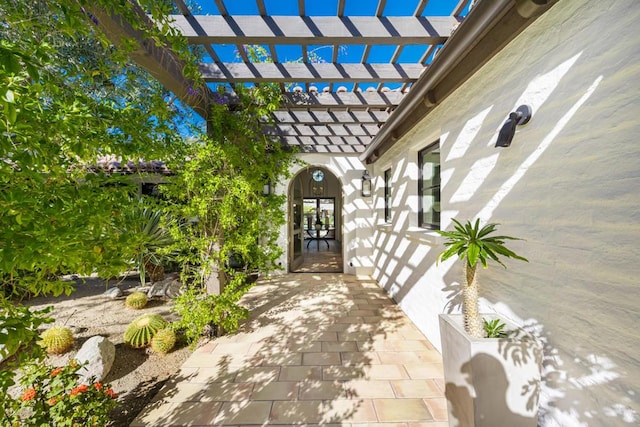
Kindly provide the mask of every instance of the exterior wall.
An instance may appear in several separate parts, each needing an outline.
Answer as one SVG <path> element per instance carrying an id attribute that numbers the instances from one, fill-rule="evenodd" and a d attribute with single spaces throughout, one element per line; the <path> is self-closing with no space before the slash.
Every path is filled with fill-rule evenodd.
<path id="1" fill-rule="evenodd" d="M 371 221 L 372 205 L 372 198 L 362 198 L 361 193 L 361 177 L 366 167 L 358 158 L 357 154 L 348 155 L 324 154 L 317 154 L 300 154 L 299 159 L 304 163 L 291 170 L 293 179 L 301 170 L 317 166 L 327 169 L 337 177 L 342 187 L 342 203 L 341 228 L 340 232 L 343 248 L 343 272 L 347 274 L 368 276 L 372 275 L 372 225 Z M 283 267 L 282 272 L 289 271 L 288 260 L 288 224 L 281 229 L 280 246 L 286 250 L 280 261 Z M 288 195 L 291 184 L 291 179 L 276 189 L 276 193 Z"/>
<path id="2" fill-rule="evenodd" d="M 507 271 L 495 264 L 479 272 L 482 310 L 509 319 L 540 336 L 546 348 L 542 388 L 540 426 L 612 426 L 640 424 L 640 292 L 637 285 L 640 274 L 640 104 L 638 100 L 640 76 L 640 38 L 637 31 L 640 9 L 637 0 L 562 0 L 529 27 L 373 165 L 376 184 L 373 250 L 374 276 L 435 345 L 440 346 L 438 313 L 460 311 L 461 263 L 454 260 L 436 265 L 436 255 L 443 250 L 442 241 L 436 234 L 417 227 L 417 151 L 439 138 L 441 142 L 442 228 L 451 228 L 451 217 L 501 223 L 500 233 L 525 239 L 509 246 L 531 262 L 507 260 Z M 510 112 L 523 103 L 533 106 L 531 123 L 519 128 L 510 148 L 493 148 L 498 132 Z M 393 223 L 384 225 L 382 175 L 388 167 L 392 168 Z"/>

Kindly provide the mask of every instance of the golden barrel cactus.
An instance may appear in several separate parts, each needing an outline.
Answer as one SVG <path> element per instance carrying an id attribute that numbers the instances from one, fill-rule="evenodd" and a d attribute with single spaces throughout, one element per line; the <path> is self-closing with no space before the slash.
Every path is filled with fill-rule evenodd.
<path id="1" fill-rule="evenodd" d="M 168 327 L 157 332 L 153 337 L 151 341 L 151 348 L 156 352 L 162 354 L 166 354 L 174 348 L 176 341 L 176 335 L 174 331 Z"/>
<path id="2" fill-rule="evenodd" d="M 148 299 L 147 295 L 144 292 L 136 291 L 127 296 L 125 303 L 126 306 L 133 309 L 142 309 L 147 305 Z"/>
<path id="3" fill-rule="evenodd" d="M 43 332 L 41 336 L 41 344 L 49 354 L 61 354 L 67 352 L 74 345 L 74 339 L 72 331 L 68 328 L 63 326 L 55 326 Z"/>

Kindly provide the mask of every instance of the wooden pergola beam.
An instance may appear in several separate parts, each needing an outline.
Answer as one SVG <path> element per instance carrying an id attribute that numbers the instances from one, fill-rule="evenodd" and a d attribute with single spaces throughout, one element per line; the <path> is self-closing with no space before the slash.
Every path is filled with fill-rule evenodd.
<path id="1" fill-rule="evenodd" d="M 293 110 L 297 108 L 304 109 L 325 109 L 329 108 L 336 109 L 363 109 L 367 108 L 374 109 L 380 109 L 393 108 L 400 104 L 404 95 L 403 93 L 394 91 L 384 92 L 367 91 L 363 92 L 317 93 L 296 93 L 288 92 L 283 94 L 283 107 Z"/>
<path id="2" fill-rule="evenodd" d="M 199 67 L 205 81 L 210 82 L 297 82 L 301 81 L 314 82 L 408 82 L 417 80 L 425 67 L 420 64 L 366 64 L 346 63 L 342 64 L 326 63 L 228 63 L 221 64 L 209 63 L 201 63 Z"/>
<path id="3" fill-rule="evenodd" d="M 341 17 L 337 16 L 252 16 L 246 15 L 238 16 L 196 15 L 188 17 L 181 15 L 172 15 L 173 25 L 193 44 L 273 44 L 278 45 L 289 44 L 337 45 L 350 44 L 392 45 L 415 44 L 437 44 L 445 42 L 457 21 L 454 17 L 448 16 L 423 17 L 419 16 L 382 17 L 360 16 Z"/>
<path id="4" fill-rule="evenodd" d="M 276 123 L 283 124 L 309 124 L 313 125 L 326 124 L 382 124 L 388 119 L 389 113 L 385 111 L 289 111 L 279 110 L 272 113 Z"/>
<path id="5" fill-rule="evenodd" d="M 183 75 L 184 64 L 172 50 L 158 45 L 152 40 L 145 38 L 143 32 L 135 29 L 123 18 L 108 10 L 94 7 L 89 9 L 96 19 L 98 28 L 117 46 L 121 46 L 126 40 L 133 40 L 136 46 L 135 50 L 129 54 L 130 58 L 154 77 L 168 90 L 175 94 L 180 101 L 189 106 L 198 114 L 205 119 L 209 118 L 210 104 L 212 95 L 210 90 L 205 84 L 195 88 L 194 82 Z M 126 0 L 131 3 L 133 9 L 139 19 L 151 28 L 154 24 L 137 3 L 131 0 Z"/>
<path id="6" fill-rule="evenodd" d="M 323 136 L 327 137 L 338 136 L 344 137 L 355 136 L 366 136 L 371 137 L 377 135 L 379 128 L 375 125 L 359 125 L 355 124 L 351 125 L 331 124 L 308 125 L 297 124 L 293 125 L 279 125 L 275 127 L 275 133 L 285 136 Z M 273 129 L 270 133 L 274 133 Z"/>

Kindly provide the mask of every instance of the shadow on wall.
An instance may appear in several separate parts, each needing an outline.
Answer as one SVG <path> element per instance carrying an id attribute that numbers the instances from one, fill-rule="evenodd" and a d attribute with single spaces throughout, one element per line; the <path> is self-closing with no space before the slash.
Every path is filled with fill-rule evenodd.
<path id="1" fill-rule="evenodd" d="M 534 111 L 539 110 L 541 120 L 536 132 L 541 135 L 533 145 L 519 145 L 511 150 L 521 150 L 516 156 L 511 155 L 503 160 L 502 168 L 493 168 L 499 157 L 492 151 L 475 175 L 467 172 L 468 160 L 458 162 L 456 155 L 443 171 L 443 195 L 455 196 L 455 200 L 449 200 L 443 224 L 452 216 L 493 221 L 498 209 L 508 212 L 521 211 L 522 192 L 532 193 L 533 187 L 525 178 L 541 171 L 539 162 L 543 156 L 547 161 L 553 155 L 556 160 L 550 167 L 557 168 L 558 159 L 565 159 L 564 151 L 573 140 L 576 126 L 566 127 L 575 120 L 582 127 L 585 119 L 575 115 L 586 105 L 591 114 L 599 100 L 590 99 L 595 92 L 601 92 L 596 98 L 603 98 L 601 85 L 605 80 L 603 75 L 584 76 L 580 52 L 532 80 L 515 104 L 528 100 L 529 91 L 536 96 Z M 638 415 L 633 408 L 638 406 L 637 390 L 633 390 L 633 378 L 621 381 L 615 379 L 625 377 L 608 357 L 587 352 L 582 348 L 572 348 L 544 330 L 542 323 L 526 321 L 524 328 L 536 336 L 544 344 L 543 377 L 539 386 L 541 390 L 541 405 L 540 424 L 549 426 L 618 425 L 637 423 Z M 456 312 L 461 304 L 460 284 L 446 280 L 451 268 L 450 264 L 435 265 L 435 255 L 440 251 L 405 236 L 409 227 L 409 214 L 406 208 L 395 217 L 394 232 L 376 231 L 375 276 L 396 301 L 412 310 L 432 311 L 434 317 L 441 308 L 450 313 Z M 575 296 L 562 289 L 540 288 L 535 282 L 537 275 L 533 273 L 525 285 L 530 287 L 522 297 L 525 302 L 529 294 L 543 290 L 549 293 L 550 306 L 559 307 L 566 296 Z M 474 140 L 486 137 L 486 141 L 467 141 L 469 145 L 457 149 L 464 154 L 480 157 L 485 144 L 490 145 L 489 130 L 474 133 Z M 412 174 L 405 169 L 396 173 L 403 178 L 405 193 L 398 191 L 399 198 L 393 206 L 412 206 L 417 205 L 407 188 Z M 554 312 L 542 318 L 557 329 L 576 327 L 569 319 L 573 316 L 582 320 L 579 313 L 574 316 L 570 306 L 562 320 Z M 591 325 L 597 331 L 616 334 L 602 319 L 593 318 Z M 553 189 L 538 185 L 534 190 L 547 191 L 540 200 L 540 210 L 551 200 Z M 607 345 L 597 344 L 599 352 L 630 358 L 629 353 L 604 350 Z M 563 100 L 564 110 L 554 116 L 553 105 L 545 112 L 545 105 L 557 104 Z M 574 91 L 571 98 L 556 89 L 565 84 Z M 561 135 L 567 135 L 559 147 L 554 151 L 554 142 Z M 505 304 L 500 302 L 504 311 L 515 318 L 519 317 Z M 526 212 L 511 220 L 532 221 Z M 475 179 L 472 192 L 468 192 L 466 180 Z M 546 238 L 525 236 L 531 240 L 542 240 L 539 246 L 544 246 Z M 568 248 L 560 244 L 556 252 L 561 253 Z M 537 306 L 538 317 L 546 307 Z M 630 360 L 623 360 L 627 367 L 633 365 Z M 604 128 L 612 121 L 599 123 Z M 488 109 L 483 105 L 483 119 Z M 573 70 L 574 64 L 579 64 L 578 71 Z M 579 298 L 584 299 L 589 295 L 579 294 Z M 551 343 L 555 340 L 561 351 Z M 450 393 L 465 393 L 454 389 Z M 479 127 L 492 125 L 479 123 Z"/>
<path id="2" fill-rule="evenodd" d="M 489 354 L 480 353 L 476 355 L 469 361 L 462 366 L 461 373 L 468 375 L 479 372 L 485 372 L 492 373 L 484 379 L 491 382 L 491 390 L 478 390 L 472 395 L 469 387 L 449 382 L 445 384 L 445 396 L 450 406 L 451 416 L 457 420 L 459 426 L 520 426 L 531 425 L 533 419 L 511 411 L 506 400 L 507 391 L 509 387 L 509 381 L 502 362 Z M 538 405 L 533 394 L 529 399 L 528 405 Z M 467 409 L 474 407 L 474 403 L 477 403 L 475 415 Z M 521 395 L 525 396 L 530 393 L 530 390 L 523 390 Z M 479 400 L 483 403 L 489 402 L 487 406 L 482 405 Z"/>

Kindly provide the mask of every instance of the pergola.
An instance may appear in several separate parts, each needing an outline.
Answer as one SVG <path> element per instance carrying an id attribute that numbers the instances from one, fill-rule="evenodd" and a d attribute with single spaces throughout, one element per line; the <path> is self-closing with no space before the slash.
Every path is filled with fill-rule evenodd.
<path id="1" fill-rule="evenodd" d="M 428 65 L 438 47 L 442 46 L 457 24 L 470 0 L 461 0 L 448 16 L 422 16 L 428 0 L 412 0 L 416 7 L 409 16 L 388 16 L 385 12 L 387 0 L 379 0 L 372 16 L 345 16 L 345 0 L 338 1 L 334 16 L 307 16 L 304 0 L 297 0 L 297 16 L 275 16 L 270 14 L 263 0 L 256 0 L 257 15 L 230 15 L 223 0 L 214 0 L 220 15 L 193 15 L 183 0 L 174 0 L 182 15 L 174 15 L 175 25 L 191 44 L 202 46 L 211 62 L 200 63 L 200 69 L 206 82 L 236 84 L 267 82 L 279 84 L 284 100 L 282 108 L 273 114 L 278 127 L 272 131 L 288 144 L 298 146 L 305 152 L 362 152 L 402 100 L 406 93 Z M 272 62 L 254 63 L 245 51 L 244 45 L 260 45 L 268 51 Z M 296 45 L 301 53 L 300 58 L 294 62 L 286 61 L 279 55 L 277 46 Z M 224 62 L 218 53 L 222 45 L 235 45 L 241 62 Z M 393 52 L 386 62 L 374 61 L 370 52 L 380 46 L 392 46 Z M 310 45 L 331 48 L 331 62 L 320 62 L 310 51 Z M 343 62 L 340 49 L 363 51 L 359 61 Z M 419 55 L 413 54 L 410 62 L 402 53 L 407 46 L 416 46 L 420 51 Z"/>
<path id="2" fill-rule="evenodd" d="M 190 44 L 200 46 L 207 52 L 199 66 L 207 85 L 201 90 L 193 90 L 193 83 L 185 78 L 181 61 L 173 52 L 148 40 L 120 17 L 106 10 L 92 9 L 99 25 L 117 45 L 125 37 L 137 40 L 138 48 L 131 55 L 132 59 L 146 69 L 187 105 L 207 120 L 210 104 L 220 95 L 209 87 L 224 83 L 230 93 L 236 85 L 269 82 L 279 84 L 284 100 L 282 108 L 274 113 L 275 127 L 264 131 L 279 137 L 286 144 L 299 147 L 302 152 L 335 153 L 357 153 L 368 163 L 373 162 L 416 123 L 456 89 L 500 49 L 553 4 L 557 0 L 459 0 L 447 16 L 423 16 L 429 0 L 413 0 L 413 12 L 404 16 L 386 15 L 387 0 L 377 0 L 376 9 L 369 15 L 347 16 L 344 11 L 348 0 L 338 0 L 334 16 L 308 16 L 304 0 L 282 0 L 297 4 L 297 15 L 270 15 L 263 0 L 255 0 L 257 14 L 233 15 L 228 12 L 229 0 L 212 0 L 220 14 L 195 16 L 183 0 L 173 0 L 180 14 L 172 16 L 173 24 L 187 39 Z M 270 54 L 267 62 L 253 62 L 245 50 L 245 45 L 258 45 Z M 279 53 L 279 46 L 298 46 L 301 56 L 289 63 Z M 374 62 L 371 52 L 380 46 L 392 47 L 392 52 L 384 62 Z M 318 61 L 313 52 L 315 45 L 331 48 L 331 62 Z M 224 45 L 234 45 L 239 59 L 231 62 L 218 53 Z M 347 62 L 340 53 L 343 48 L 363 51 L 359 60 Z M 127 0 L 134 4 L 140 18 L 154 25 L 134 0 Z M 419 49 L 420 55 L 406 56 L 402 52 Z"/>

